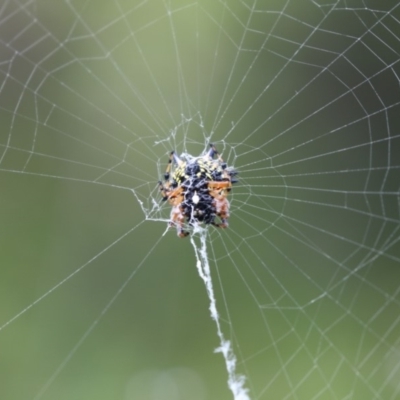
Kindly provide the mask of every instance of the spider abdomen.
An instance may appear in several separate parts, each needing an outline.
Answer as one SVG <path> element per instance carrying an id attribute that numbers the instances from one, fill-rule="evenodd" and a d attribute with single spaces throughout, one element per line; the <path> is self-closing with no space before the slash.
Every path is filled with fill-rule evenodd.
<path id="1" fill-rule="evenodd" d="M 231 190 L 232 184 L 238 182 L 233 177 L 238 174 L 232 167 L 228 167 L 212 144 L 210 149 L 204 156 L 196 158 L 191 158 L 187 161 L 182 160 L 173 152 L 170 153 L 170 158 L 165 175 L 166 184 L 164 186 L 160 181 L 160 189 L 163 195 L 163 200 L 168 200 L 172 207 L 170 225 L 176 225 L 179 237 L 186 237 L 189 233 L 183 229 L 184 222 L 192 226 L 197 223 L 211 224 L 218 227 L 226 228 L 228 225 L 227 219 L 229 218 L 229 204 L 227 196 Z M 170 174 L 173 163 L 175 168 L 171 176 Z M 214 222 L 217 216 L 220 222 Z M 214 159 L 215 155 L 219 158 Z"/>

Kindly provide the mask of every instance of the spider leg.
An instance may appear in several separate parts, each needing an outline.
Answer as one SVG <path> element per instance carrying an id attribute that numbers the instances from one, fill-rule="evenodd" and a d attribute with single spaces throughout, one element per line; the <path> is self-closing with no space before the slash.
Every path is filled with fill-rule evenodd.
<path id="1" fill-rule="evenodd" d="M 184 163 L 177 155 L 175 152 L 176 151 L 171 151 L 170 155 L 169 156 L 168 164 L 166 170 L 164 174 L 164 180 L 167 181 L 169 180 L 172 167 L 172 165 L 173 161 L 175 165 L 180 166 Z"/>
<path id="2" fill-rule="evenodd" d="M 231 167 L 227 167 L 227 165 L 223 160 L 222 156 L 218 151 L 213 144 L 210 144 L 210 149 L 206 155 L 210 160 L 213 160 L 216 155 L 218 160 L 219 164 L 223 171 L 222 176 L 223 174 L 223 178 L 231 182 L 231 184 L 237 183 L 238 181 L 235 177 L 239 173 Z"/>
<path id="3" fill-rule="evenodd" d="M 176 155 L 175 151 L 172 151 L 169 156 L 169 159 L 168 164 L 166 170 L 164 174 L 164 178 L 165 184 L 163 184 L 162 181 L 158 181 L 159 187 L 163 197 L 163 201 L 165 201 L 170 198 L 171 195 L 168 193 L 172 190 L 170 189 L 171 183 L 170 179 L 169 181 L 173 160 L 175 164 L 179 166 L 183 164 L 183 161 Z"/>
<path id="4" fill-rule="evenodd" d="M 168 164 L 166 170 L 165 174 L 164 172 L 164 177 L 165 181 L 168 181 L 170 176 L 171 169 L 173 157 L 174 156 L 174 152 L 173 150 L 170 154 Z"/>
<path id="5" fill-rule="evenodd" d="M 229 179 L 226 181 L 209 181 L 208 184 L 209 189 L 211 189 L 210 194 L 213 195 L 211 192 L 214 192 L 215 194 L 216 195 L 221 193 L 222 195 L 222 192 L 225 197 L 228 194 L 224 191 L 228 191 L 230 190 L 232 185 Z"/>
<path id="6" fill-rule="evenodd" d="M 216 210 L 216 214 L 219 218 L 221 222 L 219 223 L 213 223 L 214 226 L 222 228 L 227 228 L 229 224 L 228 221 L 229 215 L 230 217 L 229 210 L 229 202 L 226 197 L 222 196 L 218 196 L 220 197 L 215 197 L 214 202 Z"/>
<path id="7" fill-rule="evenodd" d="M 184 216 L 182 212 L 182 210 L 179 204 L 175 205 L 174 205 L 171 211 L 171 215 L 170 226 L 176 226 L 177 230 L 177 235 L 182 238 L 188 236 L 190 232 L 188 232 L 183 229 L 183 225 L 185 217 Z"/>
<path id="8" fill-rule="evenodd" d="M 184 193 L 182 187 L 179 187 L 175 189 L 171 190 L 168 196 L 169 203 L 174 206 L 177 206 L 181 204 L 184 198 Z"/>
<path id="9" fill-rule="evenodd" d="M 213 144 L 210 144 L 210 149 L 206 155 L 210 160 L 213 160 L 215 155 L 216 157 L 217 155 L 218 161 L 220 161 L 224 165 L 222 157 L 218 151 Z M 226 168 L 226 165 L 225 166 Z"/>
<path id="10" fill-rule="evenodd" d="M 170 187 L 168 187 L 161 182 L 163 181 L 159 181 L 158 184 L 159 184 L 159 188 L 161 192 L 162 196 L 162 201 L 164 201 L 168 200 L 169 194 L 168 196 L 169 188 Z"/>
<path id="11" fill-rule="evenodd" d="M 212 224 L 217 227 L 224 228 L 228 228 L 229 208 L 230 205 L 227 199 L 228 192 L 231 190 L 231 185 L 230 181 L 212 181 L 207 183 L 210 190 L 210 195 L 214 198 L 213 202 L 216 210 L 216 214 L 219 218 L 221 222 L 217 223 L 213 222 Z"/>

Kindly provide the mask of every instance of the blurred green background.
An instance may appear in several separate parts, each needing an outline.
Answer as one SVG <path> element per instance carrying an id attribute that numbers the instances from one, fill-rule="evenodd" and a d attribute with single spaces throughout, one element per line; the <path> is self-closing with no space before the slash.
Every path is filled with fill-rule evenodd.
<path id="1" fill-rule="evenodd" d="M 263 2 L 105 1 L 72 2 L 35 0 L 30 2 L 6 1 L 0 12 L 1 63 L 0 120 L 0 227 L 0 399 L 106 399 L 177 400 L 231 399 L 223 357 L 213 351 L 219 344 L 204 285 L 197 273 L 195 255 L 189 240 L 178 240 L 173 229 L 164 236 L 170 208 L 158 208 L 157 182 L 163 175 L 170 150 L 200 155 L 211 140 L 218 146 L 228 164 L 237 167 L 241 181 L 232 192 L 230 228 L 222 232 L 210 229 L 208 249 L 224 334 L 231 341 L 238 358 L 238 373 L 245 374 L 252 399 L 339 399 L 396 398 L 400 391 L 399 304 L 399 170 L 396 156 L 399 152 L 398 19 L 400 8 L 386 3 L 380 11 L 321 8 L 314 2 Z"/>

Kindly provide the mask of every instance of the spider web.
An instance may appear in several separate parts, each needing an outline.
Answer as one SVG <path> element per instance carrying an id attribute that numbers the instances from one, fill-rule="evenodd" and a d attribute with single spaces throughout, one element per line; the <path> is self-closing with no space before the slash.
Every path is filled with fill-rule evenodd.
<path id="1" fill-rule="evenodd" d="M 400 172 L 400 7 L 397 2 L 349 1 L 121 1 L 85 1 L 5 0 L 0 6 L 0 178 L 1 182 L 0 395 L 2 399 L 232 399 L 397 399 L 400 395 Z M 197 157 L 204 153 L 213 142 L 226 163 L 239 171 L 239 183 L 232 189 L 229 228 L 195 227 L 190 238 L 178 239 L 174 229 L 168 229 L 170 206 L 162 202 L 157 183 L 163 176 L 171 150 Z"/>

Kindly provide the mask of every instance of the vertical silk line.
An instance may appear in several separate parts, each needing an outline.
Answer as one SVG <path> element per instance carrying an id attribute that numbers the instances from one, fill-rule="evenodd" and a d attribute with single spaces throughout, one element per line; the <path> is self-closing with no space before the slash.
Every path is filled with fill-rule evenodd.
<path id="1" fill-rule="evenodd" d="M 219 314 L 217 309 L 216 300 L 211 277 L 210 266 L 208 260 L 206 239 L 208 230 L 197 227 L 195 231 L 199 234 L 200 240 L 200 249 L 196 244 L 193 236 L 189 236 L 196 255 L 196 265 L 199 275 L 202 279 L 205 285 L 210 304 L 209 308 L 211 316 L 215 323 L 217 328 L 217 333 L 219 338 L 220 346 L 214 350 L 215 352 L 222 353 L 228 374 L 228 387 L 232 392 L 235 400 L 250 400 L 249 391 L 245 386 L 245 376 L 238 374 L 236 370 L 237 360 L 236 356 L 232 348 L 231 342 L 225 338 L 221 328 Z"/>

